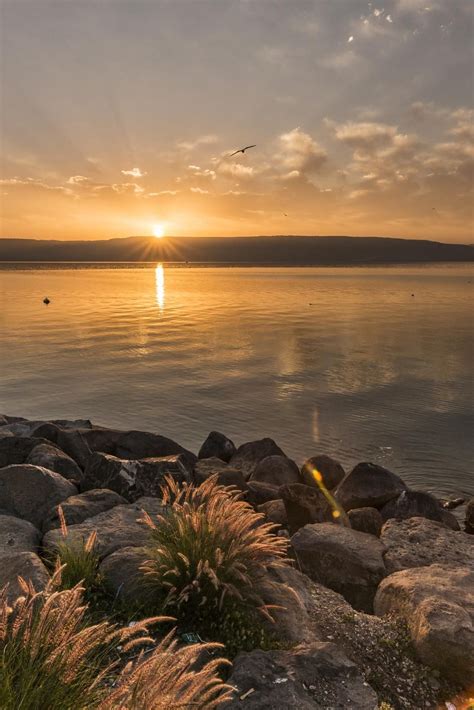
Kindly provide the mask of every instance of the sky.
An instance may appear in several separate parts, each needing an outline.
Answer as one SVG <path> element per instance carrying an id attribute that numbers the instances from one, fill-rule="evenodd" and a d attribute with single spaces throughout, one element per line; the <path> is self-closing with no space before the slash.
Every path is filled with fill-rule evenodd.
<path id="1" fill-rule="evenodd" d="M 390 236 L 456 242 L 473 242 L 474 113 L 473 108 L 473 0 L 121 0 L 0 0 L 0 237 L 93 239 L 156 234 L 203 236 L 278 234 Z M 229 157 L 234 150 L 255 143 L 245 154 Z"/>

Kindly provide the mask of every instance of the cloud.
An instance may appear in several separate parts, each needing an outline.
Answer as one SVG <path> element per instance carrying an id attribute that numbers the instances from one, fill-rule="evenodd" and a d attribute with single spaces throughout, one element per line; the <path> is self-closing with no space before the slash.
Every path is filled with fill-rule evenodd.
<path id="1" fill-rule="evenodd" d="M 371 151 L 383 146 L 390 144 L 397 132 L 397 128 L 391 125 L 373 122 L 348 122 L 344 124 L 337 125 L 335 131 L 337 139 L 355 148 Z"/>
<path id="2" fill-rule="evenodd" d="M 199 187 L 191 187 L 190 190 L 192 193 L 199 194 L 210 194 L 209 191 L 210 190 L 203 189 Z"/>
<path id="3" fill-rule="evenodd" d="M 187 168 L 191 173 L 194 177 L 199 177 L 211 179 L 211 180 L 215 180 L 217 176 L 215 171 L 210 169 L 204 169 L 199 166 L 195 165 L 188 165 Z"/>
<path id="4" fill-rule="evenodd" d="M 318 170 L 324 165 L 327 160 L 327 153 L 310 135 L 302 131 L 297 127 L 286 133 L 279 135 L 279 147 L 280 145 L 279 158 L 283 167 L 290 173 L 297 171 L 301 173 L 313 172 Z"/>
<path id="5" fill-rule="evenodd" d="M 222 161 L 217 168 L 219 174 L 227 177 L 246 180 L 255 177 L 258 171 L 254 167 L 231 161 Z"/>
<path id="6" fill-rule="evenodd" d="M 181 150 L 185 152 L 191 152 L 197 148 L 202 146 L 206 146 L 216 144 L 219 140 L 217 136 L 213 134 L 208 134 L 197 137 L 193 140 L 189 141 L 181 141 L 177 143 L 177 147 Z"/>
<path id="7" fill-rule="evenodd" d="M 136 178 L 140 178 L 146 176 L 147 174 L 146 172 L 142 172 L 138 167 L 135 167 L 129 170 L 121 170 L 121 173 L 124 175 Z"/>

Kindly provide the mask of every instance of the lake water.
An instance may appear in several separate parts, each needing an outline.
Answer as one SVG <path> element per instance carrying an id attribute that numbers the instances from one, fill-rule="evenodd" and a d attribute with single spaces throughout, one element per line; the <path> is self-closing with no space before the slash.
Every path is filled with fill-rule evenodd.
<path id="1" fill-rule="evenodd" d="M 145 429 L 167 435 L 196 452 L 211 428 L 223 431 L 237 443 L 270 435 L 297 462 L 321 452 L 335 456 L 348 468 L 359 461 L 371 460 L 391 468 L 411 485 L 440 494 L 473 494 L 473 279 L 472 266 L 464 265 L 369 268 L 234 268 L 149 266 L 145 268 L 104 266 L 92 268 L 0 265 L 0 412 L 32 418 L 91 418 L 94 422 L 113 427 Z M 46 295 L 52 300 L 48 307 L 41 302 Z"/>

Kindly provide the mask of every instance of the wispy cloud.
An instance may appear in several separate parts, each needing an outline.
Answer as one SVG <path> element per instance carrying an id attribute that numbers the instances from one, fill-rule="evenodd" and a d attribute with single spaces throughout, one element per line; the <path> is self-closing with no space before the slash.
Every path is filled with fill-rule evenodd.
<path id="1" fill-rule="evenodd" d="M 141 178 L 147 175 L 147 173 L 146 172 L 142 172 L 139 167 L 134 167 L 134 168 L 127 170 L 121 170 L 121 173 L 126 176 L 129 176 L 135 178 Z"/>

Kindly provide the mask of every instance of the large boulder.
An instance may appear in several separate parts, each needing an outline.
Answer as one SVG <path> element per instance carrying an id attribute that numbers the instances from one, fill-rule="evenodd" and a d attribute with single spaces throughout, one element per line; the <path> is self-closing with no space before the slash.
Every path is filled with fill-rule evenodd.
<path id="1" fill-rule="evenodd" d="M 465 531 L 470 534 L 474 534 L 474 498 L 468 502 L 466 509 L 465 518 Z"/>
<path id="2" fill-rule="evenodd" d="M 81 487 L 83 491 L 95 488 L 108 488 L 133 501 L 143 496 L 160 496 L 166 476 L 170 476 L 180 484 L 192 482 L 192 469 L 186 457 L 181 454 L 138 460 L 124 459 L 111 455 L 96 452 L 92 454 L 85 472 Z"/>
<path id="3" fill-rule="evenodd" d="M 467 688 L 474 685 L 474 570 L 470 568 L 436 564 L 428 566 L 405 570 L 392 574 L 382 581 L 376 595 L 375 604 L 375 612 L 379 615 L 394 614 L 403 618 L 408 626 L 414 647 L 419 657 L 426 665 L 436 668 L 445 676 Z"/>
<path id="4" fill-rule="evenodd" d="M 260 460 L 251 475 L 249 480 L 262 482 L 277 486 L 300 482 L 300 472 L 295 462 L 284 456 L 272 455 Z"/>
<path id="5" fill-rule="evenodd" d="M 2 556 L 0 563 L 0 589 L 7 587 L 7 601 L 13 603 L 17 597 L 24 593 L 17 578 L 21 577 L 23 580 L 32 584 L 36 591 L 42 591 L 47 585 L 50 579 L 50 576 L 44 564 L 36 553 L 27 551 L 26 552 L 14 553 L 10 556 Z"/>
<path id="6" fill-rule="evenodd" d="M 321 474 L 325 487 L 329 490 L 334 490 L 344 478 L 346 474 L 341 464 L 337 461 L 326 455 L 317 455 L 306 460 L 301 469 L 301 473 L 302 481 L 307 485 L 318 487 L 313 473 L 315 469 Z"/>
<path id="7" fill-rule="evenodd" d="M 348 511 L 348 516 L 350 524 L 353 529 L 380 537 L 383 521 L 381 514 L 376 508 L 368 507 L 356 509 Z"/>
<path id="8" fill-rule="evenodd" d="M 315 523 L 329 522 L 333 521 L 332 509 L 330 505 L 319 489 L 299 483 L 294 483 L 290 485 L 284 485 L 279 488 L 279 493 L 284 503 L 286 511 L 289 529 L 291 534 L 308 524 Z"/>
<path id="9" fill-rule="evenodd" d="M 85 468 L 91 453 L 90 449 L 82 434 L 90 429 L 76 429 L 57 422 L 48 422 L 46 423 L 40 423 L 32 432 L 35 437 L 41 437 L 51 442 L 64 452 L 70 457 L 79 465 L 81 469 Z"/>
<path id="10" fill-rule="evenodd" d="M 45 442 L 39 444 L 32 449 L 24 463 L 41 466 L 57 473 L 74 483 L 79 484 L 82 478 L 82 470 L 74 460 L 54 445 Z"/>
<path id="11" fill-rule="evenodd" d="M 443 510 L 438 500 L 431 494 L 419 491 L 405 490 L 398 497 L 393 499 L 384 505 L 380 511 L 384 522 L 392 518 L 399 520 L 403 520 L 415 517 L 424 517 L 432 520 L 442 522 Z"/>
<path id="12" fill-rule="evenodd" d="M 0 438 L 0 468 L 10 465 L 25 463 L 31 451 L 38 445 L 43 444 L 49 445 L 51 443 L 44 439 L 16 435 L 10 434 L 9 436 Z"/>
<path id="13" fill-rule="evenodd" d="M 377 586 L 386 574 L 383 558 L 384 545 L 372 535 L 329 523 L 307 525 L 292 536 L 291 542 L 301 570 L 313 580 L 320 583 L 341 594 L 356 609 L 371 612 Z"/>
<path id="14" fill-rule="evenodd" d="M 39 529 L 43 523 L 52 507 L 59 504 L 67 498 L 77 493 L 77 488 L 71 483 L 58 474 L 45 468 L 29 464 L 11 465 L 0 469 L 0 507 L 18 517 L 28 520 Z"/>
<path id="15" fill-rule="evenodd" d="M 115 492 L 107 489 L 94 489 L 83 493 L 69 497 L 61 503 L 61 508 L 67 525 L 75 525 L 82 522 L 87 519 L 95 516 L 118 505 L 127 504 L 127 500 Z M 43 524 L 43 532 L 60 527 L 60 521 L 58 513 L 58 506 L 54 506 L 47 517 Z"/>
<path id="16" fill-rule="evenodd" d="M 100 565 L 99 572 L 109 590 L 114 593 L 114 597 L 138 608 L 147 601 L 146 589 L 143 583 L 143 574 L 140 568 L 146 561 L 148 556 L 145 548 L 139 547 L 125 547 L 115 551 L 104 559 Z"/>
<path id="17" fill-rule="evenodd" d="M 39 531 L 31 522 L 9 515 L 0 515 L 0 558 L 7 557 L 24 552 L 36 552 L 41 541 L 41 536 Z"/>
<path id="18" fill-rule="evenodd" d="M 300 710 L 345 710 L 350 707 L 354 710 L 377 710 L 377 695 L 365 681 L 356 664 L 348 659 L 336 645 L 328 642 L 314 642 L 307 645 L 301 645 L 289 650 L 278 650 L 264 651 L 259 649 L 248 653 L 240 653 L 235 660 L 231 675 L 227 682 L 235 689 L 233 699 L 223 705 L 223 710 L 236 710 L 244 707 L 248 710 L 281 710 L 293 708 Z"/>
<path id="19" fill-rule="evenodd" d="M 268 456 L 286 456 L 280 448 L 271 438 L 263 438 L 263 439 L 242 444 L 237 450 L 230 460 L 230 464 L 234 467 L 242 471 L 246 479 L 250 478 L 258 463 Z"/>
<path id="20" fill-rule="evenodd" d="M 97 536 L 95 550 L 101 559 L 124 547 L 142 547 L 148 544 L 150 538 L 149 527 L 142 522 L 144 510 L 154 519 L 165 511 L 159 499 L 144 497 L 131 504 L 117 506 L 85 520 L 81 523 L 68 527 L 66 541 L 73 545 L 86 541 L 94 531 Z M 43 537 L 43 546 L 47 554 L 53 556 L 58 544 L 65 539 L 59 529 L 52 529 Z"/>
<path id="21" fill-rule="evenodd" d="M 231 440 L 222 433 L 215 431 L 211 431 L 199 450 L 198 459 L 217 458 L 225 462 L 229 462 L 232 457 L 236 452 L 236 448 L 232 440 Z"/>
<path id="22" fill-rule="evenodd" d="M 381 540 L 385 546 L 384 559 L 388 574 L 404 569 L 431 565 L 435 563 L 468 566 L 474 567 L 474 538 L 461 531 L 457 532 L 447 528 L 441 523 L 420 517 L 399 521 L 391 519 L 382 527 Z"/>
<path id="23" fill-rule="evenodd" d="M 257 511 L 264 514 L 267 522 L 270 522 L 284 527 L 288 526 L 288 522 L 286 510 L 284 502 L 280 498 L 275 500 L 271 500 L 258 506 L 257 507 Z"/>
<path id="24" fill-rule="evenodd" d="M 194 469 L 194 480 L 197 485 L 201 484 L 210 477 L 215 476 L 219 485 L 228 486 L 233 486 L 244 492 L 248 492 L 248 487 L 241 471 L 230 466 L 220 459 L 216 457 L 201 459 L 196 462 Z"/>
<path id="25" fill-rule="evenodd" d="M 356 508 L 369 507 L 379 508 L 394 498 L 398 497 L 407 487 L 399 477 L 390 471 L 378 465 L 371 463 L 359 463 L 343 480 L 336 489 L 335 496 L 346 511 Z"/>

